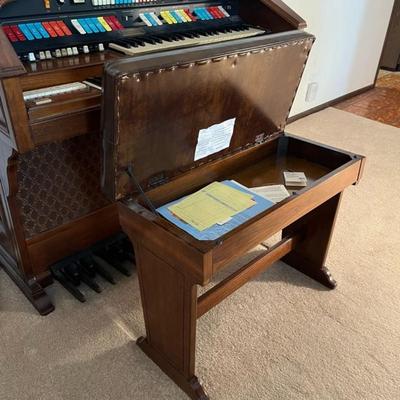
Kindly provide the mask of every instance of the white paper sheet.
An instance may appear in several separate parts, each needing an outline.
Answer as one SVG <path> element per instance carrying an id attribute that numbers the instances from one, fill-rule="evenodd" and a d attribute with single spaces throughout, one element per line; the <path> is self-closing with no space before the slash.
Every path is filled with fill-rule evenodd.
<path id="1" fill-rule="evenodd" d="M 234 129 L 236 118 L 233 118 L 222 123 L 214 125 L 206 129 L 200 130 L 197 144 L 195 154 L 195 161 L 199 160 L 208 156 L 219 152 L 229 147 L 230 145 Z"/>
<path id="2" fill-rule="evenodd" d="M 269 185 L 271 186 L 267 186 L 251 188 L 252 191 L 269 200 L 275 203 L 278 203 L 291 196 L 290 195 L 290 194 L 285 187 L 286 186 L 280 185 Z"/>

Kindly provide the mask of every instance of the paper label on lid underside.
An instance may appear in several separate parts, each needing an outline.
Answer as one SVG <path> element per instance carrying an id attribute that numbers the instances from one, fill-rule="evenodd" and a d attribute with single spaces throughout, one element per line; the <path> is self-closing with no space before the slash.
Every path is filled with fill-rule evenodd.
<path id="1" fill-rule="evenodd" d="M 223 122 L 219 124 L 214 125 L 206 129 L 200 130 L 198 138 L 198 142 L 196 148 L 194 161 L 196 161 L 209 156 L 230 147 L 231 140 L 233 135 L 236 119 L 237 118 L 233 118 Z"/>

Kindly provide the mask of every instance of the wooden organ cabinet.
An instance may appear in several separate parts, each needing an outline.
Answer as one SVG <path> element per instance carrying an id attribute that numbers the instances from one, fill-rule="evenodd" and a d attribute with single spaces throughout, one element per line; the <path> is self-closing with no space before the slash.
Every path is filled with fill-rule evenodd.
<path id="1" fill-rule="evenodd" d="M 162 52 L 170 48 L 185 48 L 223 41 L 235 42 L 240 37 L 296 30 L 305 26 L 304 21 L 278 0 L 190 1 L 155 0 L 147 3 L 111 1 L 109 5 L 88 1 L 81 3 L 50 1 L 47 9 L 46 2 L 34 0 L 14 1 L 1 0 L 0 5 L 0 69 L 1 215 L 0 258 L 4 269 L 41 314 L 48 314 L 54 307 L 43 289 L 53 281 L 48 269 L 52 264 L 119 231 L 120 227 L 116 205 L 101 192 L 102 139 L 100 128 L 102 93 L 97 86 L 86 85 L 82 90 L 77 84 L 103 75 L 104 63 L 124 57 L 128 54 Z M 144 16 L 153 16 L 151 23 Z"/>

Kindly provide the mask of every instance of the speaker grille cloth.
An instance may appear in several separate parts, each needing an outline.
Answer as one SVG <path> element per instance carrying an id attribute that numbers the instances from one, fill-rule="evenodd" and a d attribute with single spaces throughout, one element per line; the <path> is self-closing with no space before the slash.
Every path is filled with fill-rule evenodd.
<path id="1" fill-rule="evenodd" d="M 59 143 L 53 143 L 39 147 L 33 151 L 19 156 L 18 173 L 19 190 L 17 196 L 21 210 L 23 225 L 27 239 L 44 231 L 50 230 L 84 216 L 110 203 L 102 194 L 100 185 L 101 167 L 101 139 L 97 133 L 78 137 Z"/>

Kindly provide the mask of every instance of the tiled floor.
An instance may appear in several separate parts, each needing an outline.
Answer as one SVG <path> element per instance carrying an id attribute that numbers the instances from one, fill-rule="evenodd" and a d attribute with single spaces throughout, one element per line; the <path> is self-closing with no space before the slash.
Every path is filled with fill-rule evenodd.
<path id="1" fill-rule="evenodd" d="M 390 125 L 395 126 L 400 128 L 400 73 L 381 73 L 375 88 L 360 95 L 356 96 L 336 105 L 336 108 L 362 116 L 374 120 Z"/>

